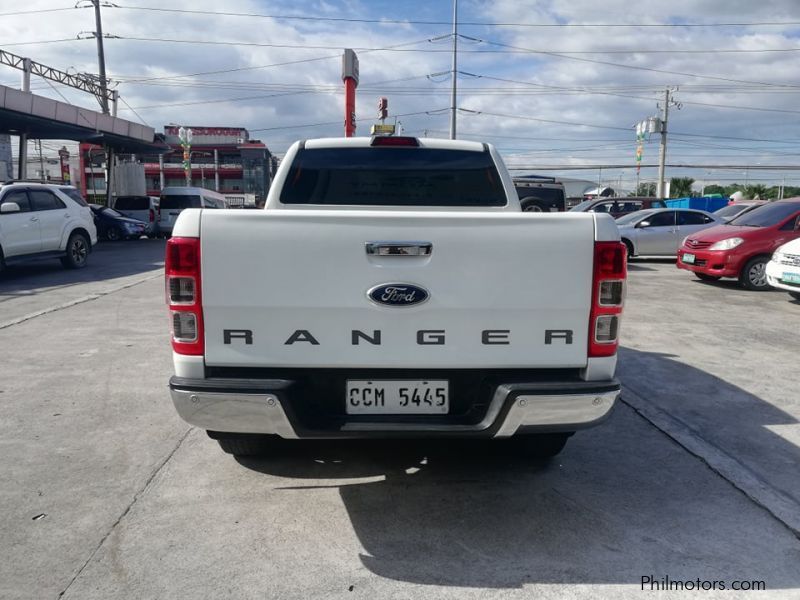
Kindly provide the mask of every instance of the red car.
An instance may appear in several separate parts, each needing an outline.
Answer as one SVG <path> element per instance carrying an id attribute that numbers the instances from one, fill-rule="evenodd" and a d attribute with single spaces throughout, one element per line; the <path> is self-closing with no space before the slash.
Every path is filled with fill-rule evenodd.
<path id="1" fill-rule="evenodd" d="M 677 267 L 694 272 L 698 278 L 708 281 L 725 277 L 738 278 L 743 287 L 753 290 L 769 290 L 766 275 L 766 266 L 774 250 L 780 245 L 800 237 L 800 197 L 768 203 L 749 211 L 726 224 L 716 226 L 685 237 L 678 253 Z"/>

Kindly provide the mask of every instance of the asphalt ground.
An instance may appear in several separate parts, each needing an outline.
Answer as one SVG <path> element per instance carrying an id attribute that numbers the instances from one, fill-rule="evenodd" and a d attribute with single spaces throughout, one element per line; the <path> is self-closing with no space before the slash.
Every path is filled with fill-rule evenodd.
<path id="1" fill-rule="evenodd" d="M 221 452 L 215 442 L 177 418 L 165 388 L 172 370 L 161 274 L 163 241 L 100 243 L 85 271 L 64 271 L 57 261 L 15 267 L 0 277 L 0 598 L 609 598 L 641 596 L 643 579 L 696 582 L 764 581 L 767 591 L 756 597 L 800 598 L 800 407 L 797 389 L 800 307 L 783 292 L 748 293 L 728 283 L 704 284 L 666 261 L 635 260 L 631 267 L 619 370 L 625 392 L 609 422 L 574 436 L 561 455 L 549 463 L 532 463 L 497 452 L 486 444 L 314 443 L 269 460 L 237 460 Z M 729 597 L 731 592 L 707 591 L 696 597 Z M 657 597 L 687 597 L 687 592 L 661 593 Z"/>

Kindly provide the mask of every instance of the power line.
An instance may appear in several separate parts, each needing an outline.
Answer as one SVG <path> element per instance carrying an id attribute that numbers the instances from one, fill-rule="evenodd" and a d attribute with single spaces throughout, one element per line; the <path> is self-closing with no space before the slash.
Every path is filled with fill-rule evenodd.
<path id="1" fill-rule="evenodd" d="M 139 119 L 141 123 L 149 127 L 148 123 L 142 118 L 136 110 L 128 104 L 122 96 L 118 96 L 118 99 L 129 109 L 133 112 L 135 116 Z"/>
<path id="2" fill-rule="evenodd" d="M 256 132 L 271 131 L 287 129 L 306 128 L 311 127 L 335 125 L 342 125 L 342 120 L 336 120 L 338 121 L 319 123 L 282 126 L 263 128 L 249 128 L 249 132 Z M 398 114 L 391 116 L 396 117 L 402 117 L 422 115 L 433 115 L 444 114 L 444 112 L 449 111 L 449 107 L 446 108 Z"/>
<path id="3" fill-rule="evenodd" d="M 461 35 L 462 38 L 480 43 L 526 51 L 530 53 L 561 58 L 569 60 L 616 67 L 635 70 L 708 79 L 738 83 L 776 87 L 800 88 L 799 85 L 783 84 L 743 80 L 709 75 L 705 75 L 637 66 L 585 58 L 555 52 L 538 50 L 511 45 L 498 42 Z"/>
<path id="4" fill-rule="evenodd" d="M 223 11 L 212 11 L 192 9 L 176 9 L 157 7 L 111 4 L 110 7 L 131 10 L 192 14 L 215 16 L 228 16 L 254 18 L 266 18 L 284 20 L 386 24 L 451 25 L 453 21 L 436 21 L 381 18 L 377 19 L 326 17 L 291 15 L 250 13 Z M 609 28 L 638 28 L 642 27 L 655 28 L 710 27 L 743 27 L 799 25 L 800 21 L 783 21 L 698 23 L 518 23 L 459 21 L 459 25 L 466 26 L 501 27 L 562 28 L 586 27 Z"/>
<path id="5" fill-rule="evenodd" d="M 67 11 L 71 11 L 77 9 L 88 8 L 88 4 L 87 6 L 77 6 L 60 8 L 38 9 L 27 10 L 10 12 L 0 13 L 0 17 L 8 17 L 21 15 L 25 15 L 47 13 Z"/>

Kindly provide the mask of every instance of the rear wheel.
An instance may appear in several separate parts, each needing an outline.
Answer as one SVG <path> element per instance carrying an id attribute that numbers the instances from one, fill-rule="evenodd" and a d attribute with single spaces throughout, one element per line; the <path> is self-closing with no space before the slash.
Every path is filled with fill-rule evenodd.
<path id="1" fill-rule="evenodd" d="M 749 260 L 745 265 L 740 274 L 739 280 L 741 285 L 747 289 L 755 291 L 762 291 L 771 289 L 767 282 L 766 269 L 769 257 L 763 256 L 758 256 Z"/>
<path id="2" fill-rule="evenodd" d="M 548 459 L 554 457 L 562 451 L 568 439 L 573 433 L 562 433 L 520 434 L 512 437 L 506 441 L 508 445 L 508 451 L 518 456 L 533 459 Z"/>
<path id="3" fill-rule="evenodd" d="M 70 237 L 67 243 L 65 256 L 61 258 L 61 262 L 65 267 L 73 269 L 85 268 L 90 250 L 90 243 L 86 236 L 80 233 L 73 233 Z"/>
<path id="4" fill-rule="evenodd" d="M 120 229 L 116 227 L 110 227 L 106 232 L 106 236 L 109 241 L 119 241 L 123 237 L 122 233 Z"/>
<path id="5" fill-rule="evenodd" d="M 699 279 L 703 281 L 716 281 L 720 279 L 720 278 L 721 277 L 717 276 L 708 275 L 704 273 L 695 272 L 695 276 Z"/>
<path id="6" fill-rule="evenodd" d="M 523 199 L 521 202 L 521 208 L 523 212 L 544 212 L 544 209 L 538 201 L 534 199 Z"/>

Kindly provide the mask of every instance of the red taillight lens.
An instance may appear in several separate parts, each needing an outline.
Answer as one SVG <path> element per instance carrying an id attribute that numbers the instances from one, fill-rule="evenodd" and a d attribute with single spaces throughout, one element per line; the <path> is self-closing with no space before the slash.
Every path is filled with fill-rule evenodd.
<path id="1" fill-rule="evenodd" d="M 152 209 L 150 209 L 149 212 L 149 222 L 153 223 L 155 220 L 155 211 Z"/>
<path id="2" fill-rule="evenodd" d="M 625 296 L 625 283 L 627 275 L 627 250 L 625 245 L 619 242 L 595 242 L 594 263 L 588 353 L 589 357 L 599 357 L 612 356 L 617 353 L 620 320 Z"/>
<path id="3" fill-rule="evenodd" d="M 401 136 L 397 137 L 383 136 L 375 136 L 371 142 L 371 146 L 395 146 L 419 147 L 419 140 L 414 137 L 405 137 Z"/>
<path id="4" fill-rule="evenodd" d="M 166 300 L 171 313 L 172 347 L 176 353 L 187 355 L 204 355 L 204 343 L 200 275 L 200 240 L 196 238 L 173 237 L 168 240 L 166 250 L 165 278 Z"/>

